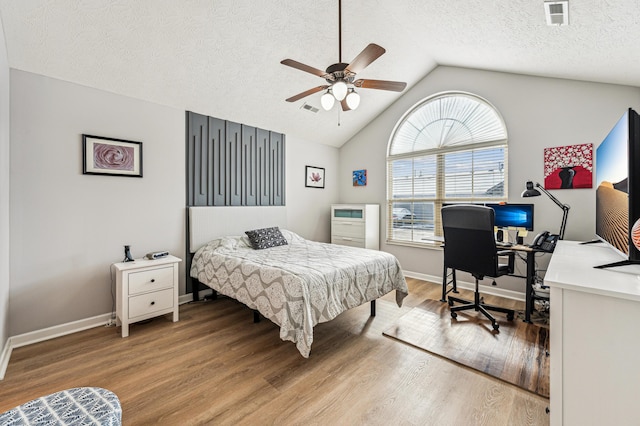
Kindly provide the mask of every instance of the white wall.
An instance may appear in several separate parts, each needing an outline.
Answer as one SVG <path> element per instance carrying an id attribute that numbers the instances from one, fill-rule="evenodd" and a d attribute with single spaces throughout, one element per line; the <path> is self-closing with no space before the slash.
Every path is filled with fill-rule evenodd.
<path id="1" fill-rule="evenodd" d="M 110 264 L 123 260 L 123 245 L 130 244 L 133 257 L 141 257 L 149 251 L 164 249 L 183 258 L 185 235 L 185 111 L 157 105 L 17 70 L 11 70 L 11 280 L 9 306 L 10 334 L 14 335 L 107 313 L 112 310 Z M 143 142 L 143 178 L 82 175 L 82 133 Z M 184 273 L 180 273 L 181 288 L 184 293 Z"/>
<path id="2" fill-rule="evenodd" d="M 313 143 L 287 136 L 286 141 L 286 155 L 287 217 L 289 226 L 291 230 L 310 240 L 325 242 L 330 242 L 330 205 L 338 202 L 339 185 L 338 172 L 338 156 L 339 152 L 337 148 Z M 306 165 L 325 168 L 325 189 L 305 187 L 305 169 Z"/>
<path id="3" fill-rule="evenodd" d="M 9 263 L 10 243 L 9 220 L 10 168 L 10 85 L 9 70 L 4 32 L 0 21 L 0 354 L 8 341 L 9 333 L 9 292 L 10 282 Z M 0 365 L 0 378 L 2 375 L 2 369 Z M 0 355 L 0 364 L 3 359 Z"/>
<path id="4" fill-rule="evenodd" d="M 142 257 L 146 252 L 162 249 L 185 259 L 185 111 L 171 108 L 18 70 L 11 70 L 11 202 L 10 206 L 11 262 L 8 315 L 9 335 L 12 336 L 112 312 L 112 301 L 109 265 L 123 259 L 123 245 L 130 244 L 133 257 Z M 338 201 L 338 148 L 310 143 L 287 135 L 286 167 L 288 220 L 290 229 L 309 239 L 326 241 L 330 239 L 329 205 Z M 143 142 L 143 178 L 82 175 L 82 133 Z M 325 189 L 305 188 L 305 165 L 325 167 L 327 181 Z M 185 270 L 181 263 L 180 294 L 185 294 Z"/>
<path id="5" fill-rule="evenodd" d="M 436 93 L 454 90 L 471 92 L 486 99 L 496 107 L 504 118 L 509 135 L 508 193 L 510 202 L 531 202 L 535 204 L 535 233 L 543 230 L 558 231 L 563 211 L 545 196 L 523 200 L 520 196 L 527 179 L 543 183 L 543 148 L 593 142 L 596 147 L 629 106 L 637 109 L 640 105 L 640 88 L 520 75 L 450 67 L 438 67 L 340 149 L 340 202 L 374 202 L 382 205 L 381 232 L 381 249 L 395 254 L 405 270 L 440 277 L 442 273 L 442 251 L 385 244 L 386 232 L 386 152 L 392 130 L 404 113 L 421 100 Z M 595 188 L 552 191 L 557 198 L 571 206 L 565 238 L 571 240 L 588 240 L 594 237 L 594 224 Z M 353 188 L 350 178 L 351 170 L 368 169 L 368 184 L 366 188 Z M 518 291 L 524 290 L 522 280 L 502 279 L 501 287 Z M 548 257 L 539 259 L 539 266 L 543 269 L 548 261 Z M 525 241 L 530 241 L 534 235 L 530 235 Z"/>

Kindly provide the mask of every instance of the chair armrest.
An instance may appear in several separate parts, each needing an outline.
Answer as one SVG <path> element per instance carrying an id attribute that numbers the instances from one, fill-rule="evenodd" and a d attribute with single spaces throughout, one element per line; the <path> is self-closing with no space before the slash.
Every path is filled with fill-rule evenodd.
<path id="1" fill-rule="evenodd" d="M 514 272 L 515 268 L 515 252 L 512 250 L 498 250 L 497 253 L 498 256 L 505 256 L 509 257 L 508 262 L 508 269 L 510 274 Z"/>

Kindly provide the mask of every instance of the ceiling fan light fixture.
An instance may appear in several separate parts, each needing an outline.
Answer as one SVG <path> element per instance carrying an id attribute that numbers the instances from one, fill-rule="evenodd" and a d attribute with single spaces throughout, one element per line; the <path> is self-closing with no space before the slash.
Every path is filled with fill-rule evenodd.
<path id="1" fill-rule="evenodd" d="M 340 101 L 344 100 L 347 94 L 348 89 L 347 85 L 344 81 L 340 80 L 336 81 L 332 86 L 333 97 L 334 96 L 336 100 Z"/>
<path id="2" fill-rule="evenodd" d="M 351 110 L 355 110 L 359 105 L 360 101 L 360 96 L 354 89 L 350 89 L 349 93 L 346 97 L 346 101 L 347 105 Z"/>
<path id="3" fill-rule="evenodd" d="M 321 105 L 323 109 L 327 111 L 331 110 L 335 102 L 335 98 L 334 97 L 330 92 L 328 89 L 321 97 Z"/>

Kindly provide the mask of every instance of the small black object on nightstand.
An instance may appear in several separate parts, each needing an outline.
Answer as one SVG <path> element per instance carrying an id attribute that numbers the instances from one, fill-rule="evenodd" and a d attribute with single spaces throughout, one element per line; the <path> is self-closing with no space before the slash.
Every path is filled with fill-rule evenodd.
<path id="1" fill-rule="evenodd" d="M 129 245 L 125 245 L 124 248 L 125 257 L 123 260 L 123 262 L 135 261 L 131 255 L 130 251 L 130 247 Z"/>

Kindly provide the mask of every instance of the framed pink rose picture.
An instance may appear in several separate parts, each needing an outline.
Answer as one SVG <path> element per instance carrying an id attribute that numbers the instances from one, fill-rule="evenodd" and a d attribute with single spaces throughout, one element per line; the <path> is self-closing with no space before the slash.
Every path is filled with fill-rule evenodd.
<path id="1" fill-rule="evenodd" d="M 135 177 L 142 177 L 142 142 L 139 142 L 82 134 L 83 160 L 83 174 L 112 175 Z"/>

